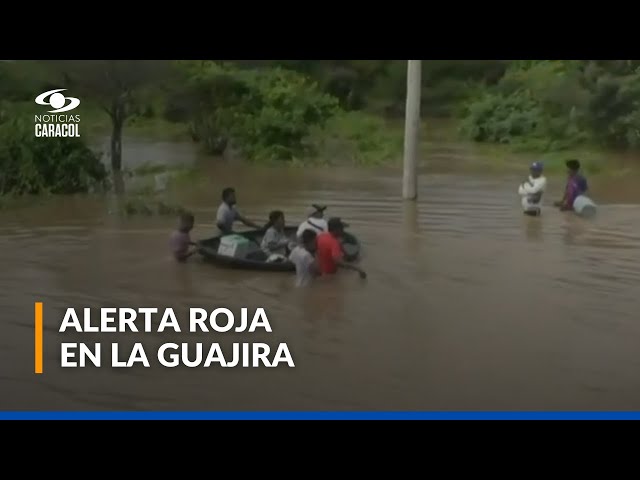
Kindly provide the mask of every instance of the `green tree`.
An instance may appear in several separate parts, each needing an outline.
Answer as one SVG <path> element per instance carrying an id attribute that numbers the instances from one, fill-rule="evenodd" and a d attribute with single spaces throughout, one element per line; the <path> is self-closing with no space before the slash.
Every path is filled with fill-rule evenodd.
<path id="1" fill-rule="evenodd" d="M 21 195 L 46 193 L 61 194 L 70 194 L 88 192 L 93 186 L 104 186 L 107 173 L 98 156 L 79 138 L 36 138 L 33 134 L 33 124 L 24 120 L 14 119 L 0 124 L 0 195 L 11 194 Z"/>
<path id="2" fill-rule="evenodd" d="M 200 62 L 181 62 L 179 66 L 187 77 L 186 83 L 190 99 L 187 103 L 190 107 L 195 137 L 205 141 L 210 149 L 223 148 L 230 140 L 248 159 L 269 159 L 286 160 L 306 152 L 305 140 L 313 127 L 324 124 L 338 109 L 338 100 L 320 90 L 317 84 L 298 72 L 281 68 L 239 68 L 210 61 Z"/>
<path id="3" fill-rule="evenodd" d="M 145 60 L 76 60 L 74 61 L 49 61 L 48 64 L 56 71 L 61 74 L 61 79 L 67 88 L 73 88 L 79 95 L 84 94 L 88 98 L 98 102 L 101 108 L 109 115 L 112 126 L 110 147 L 112 169 L 116 174 L 122 170 L 122 134 L 126 119 L 135 111 L 136 94 L 149 85 L 158 84 L 169 72 L 169 63 L 165 61 Z"/>
<path id="4" fill-rule="evenodd" d="M 610 148 L 634 149 L 640 146 L 640 62 L 629 60 L 608 61 L 580 60 L 513 61 L 496 86 L 484 90 L 470 102 L 464 113 L 462 129 L 472 140 L 505 143 L 524 143 L 528 148 L 555 150 L 585 142 L 598 143 Z"/>

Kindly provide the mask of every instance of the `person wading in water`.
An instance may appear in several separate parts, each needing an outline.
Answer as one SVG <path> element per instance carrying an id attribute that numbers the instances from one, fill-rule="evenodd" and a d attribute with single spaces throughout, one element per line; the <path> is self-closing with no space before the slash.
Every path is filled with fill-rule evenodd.
<path id="1" fill-rule="evenodd" d="M 320 275 L 331 275 L 337 273 L 338 269 L 344 269 L 356 271 L 363 280 L 367 277 L 366 273 L 357 266 L 348 264 L 343 260 L 344 254 L 341 242 L 343 236 L 344 230 L 348 225 L 342 222 L 340 218 L 331 218 L 328 222 L 328 231 L 318 235 L 316 239 L 316 258 Z"/>
<path id="2" fill-rule="evenodd" d="M 585 195 L 588 190 L 588 184 L 586 178 L 580 173 L 581 165 L 578 160 L 573 159 L 566 162 L 566 166 L 568 170 L 568 177 L 563 199 L 553 204 L 562 211 L 569 211 L 573 210 L 573 206 L 575 201 L 578 196 Z"/>
<path id="3" fill-rule="evenodd" d="M 522 205 L 524 214 L 532 216 L 537 216 L 541 215 L 542 197 L 546 187 L 547 181 L 543 174 L 543 164 L 540 162 L 534 162 L 530 168 L 530 176 L 524 183 L 519 186 L 518 192 L 522 199 Z"/>
<path id="4" fill-rule="evenodd" d="M 231 234 L 232 232 L 234 222 L 238 221 L 251 228 L 260 229 L 261 227 L 251 221 L 244 218 L 238 211 L 236 207 L 236 198 L 235 189 L 228 187 L 223 190 L 222 195 L 222 202 L 218 209 L 217 213 L 216 224 L 219 230 L 223 234 Z"/>

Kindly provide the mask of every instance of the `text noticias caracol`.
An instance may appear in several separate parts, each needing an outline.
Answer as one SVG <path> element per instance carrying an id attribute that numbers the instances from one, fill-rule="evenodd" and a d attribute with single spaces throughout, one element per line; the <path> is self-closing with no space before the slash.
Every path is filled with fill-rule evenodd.
<path id="1" fill-rule="evenodd" d="M 296 367 L 286 343 L 279 343 L 274 350 L 267 343 L 233 343 L 232 348 L 223 351 L 219 343 L 179 343 L 163 343 L 157 350 L 156 357 L 159 365 L 170 368 L 182 365 L 189 367 L 276 367 L 281 364 L 291 367 Z M 79 333 L 162 333 L 168 330 L 178 333 L 183 332 L 172 308 L 165 308 L 158 323 L 157 319 L 159 312 L 157 308 L 101 308 L 99 318 L 92 321 L 91 308 L 84 308 L 81 316 L 72 308 L 68 308 L 59 329 L 60 334 L 71 331 Z M 240 317 L 236 318 L 230 310 L 225 308 L 218 308 L 210 312 L 201 308 L 191 308 L 189 312 L 189 333 L 210 332 L 225 333 L 233 331 L 253 333 L 260 329 L 265 332 L 273 333 L 264 309 L 257 308 L 249 321 L 248 308 L 242 308 Z M 103 351 L 101 343 L 61 343 L 61 366 L 67 368 L 94 366 L 100 368 L 103 364 Z M 126 353 L 121 351 L 119 343 L 111 341 L 109 366 L 127 368 L 140 364 L 147 368 L 151 366 L 145 347 L 139 341 Z"/>

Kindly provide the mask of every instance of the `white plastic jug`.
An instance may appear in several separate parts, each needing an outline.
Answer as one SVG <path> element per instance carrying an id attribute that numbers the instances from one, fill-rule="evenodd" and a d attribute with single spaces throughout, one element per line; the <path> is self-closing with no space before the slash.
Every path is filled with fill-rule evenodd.
<path id="1" fill-rule="evenodd" d="M 585 217 L 593 217 L 596 213 L 597 208 L 595 204 L 591 199 L 584 195 L 580 195 L 575 198 L 573 206 L 574 212 L 580 216 Z"/>

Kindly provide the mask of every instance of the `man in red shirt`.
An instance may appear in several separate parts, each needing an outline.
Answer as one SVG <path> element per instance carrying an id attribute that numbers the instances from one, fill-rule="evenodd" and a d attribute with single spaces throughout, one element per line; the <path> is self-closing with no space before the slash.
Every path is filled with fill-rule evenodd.
<path id="1" fill-rule="evenodd" d="M 342 246 L 340 241 L 344 230 L 348 225 L 342 222 L 340 218 L 331 218 L 328 222 L 328 231 L 318 234 L 316 242 L 316 253 L 318 268 L 321 275 L 335 274 L 339 268 L 357 271 L 362 279 L 366 278 L 366 273 L 356 266 L 347 263 L 343 261 L 343 253 Z"/>

